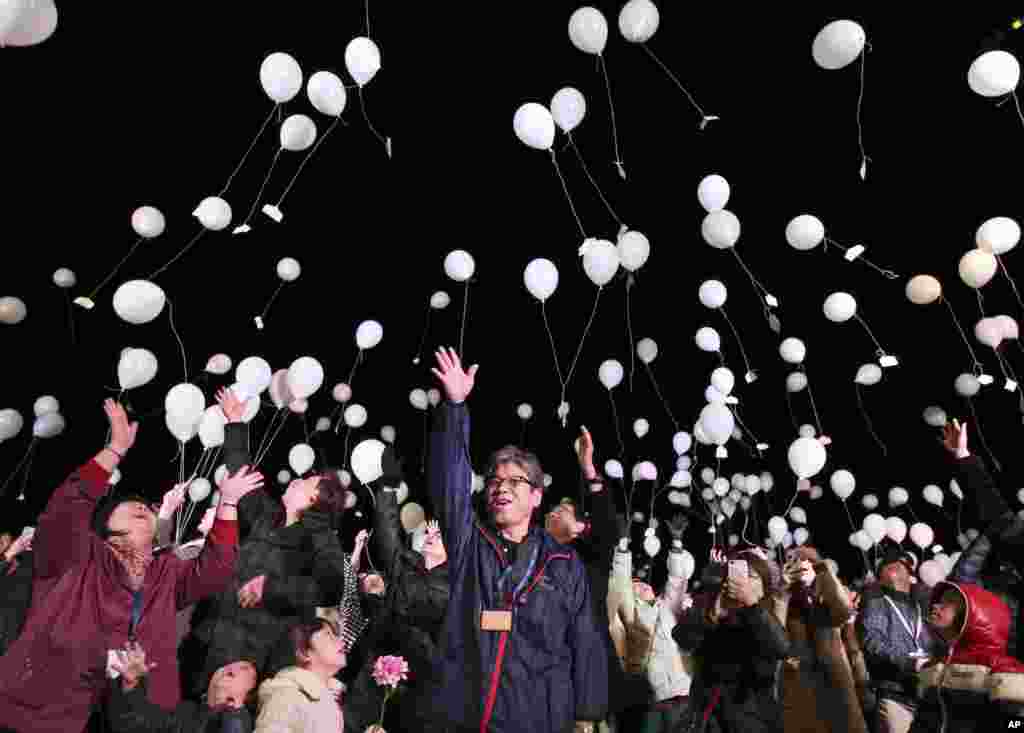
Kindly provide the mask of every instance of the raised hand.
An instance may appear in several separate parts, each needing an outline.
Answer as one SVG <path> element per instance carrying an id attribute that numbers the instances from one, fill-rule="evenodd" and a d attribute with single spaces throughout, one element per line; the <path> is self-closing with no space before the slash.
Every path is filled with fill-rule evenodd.
<path id="1" fill-rule="evenodd" d="M 442 347 L 435 355 L 438 367 L 431 370 L 444 387 L 446 395 L 451 402 L 458 404 L 464 402 L 474 388 L 478 365 L 471 366 L 468 371 L 463 370 L 461 359 L 454 349 Z"/>
<path id="2" fill-rule="evenodd" d="M 942 441 L 945 448 L 957 458 L 967 458 L 970 454 L 968 447 L 967 424 L 961 425 L 955 417 L 952 423 L 947 422 L 943 427 L 943 437 Z"/>
<path id="3" fill-rule="evenodd" d="M 185 484 L 177 484 L 175 487 L 164 494 L 161 506 L 158 515 L 162 519 L 169 519 L 174 513 L 184 502 L 187 483 Z"/>
<path id="4" fill-rule="evenodd" d="M 7 549 L 3 554 L 2 558 L 6 561 L 12 560 L 22 552 L 27 551 L 31 551 L 32 547 L 33 533 L 22 533 Z"/>
<path id="5" fill-rule="evenodd" d="M 594 457 L 594 448 L 592 436 L 585 426 L 581 426 L 581 434 L 577 442 L 577 454 L 579 465 L 585 479 L 589 480 L 596 479 L 598 475 L 593 463 Z"/>
<path id="6" fill-rule="evenodd" d="M 239 604 L 243 608 L 251 608 L 261 605 L 266 579 L 266 575 L 261 575 L 252 579 L 240 588 L 238 595 Z"/>
<path id="7" fill-rule="evenodd" d="M 264 478 L 260 472 L 253 470 L 248 466 L 243 466 L 233 475 L 228 476 L 222 483 L 219 488 L 222 502 L 235 503 L 250 492 L 263 486 Z"/>
<path id="8" fill-rule="evenodd" d="M 140 680 L 147 675 L 149 671 L 158 666 L 155 662 L 147 664 L 145 651 L 138 643 L 129 641 L 122 650 L 117 650 L 111 660 L 110 666 L 120 674 L 124 689 L 131 689 L 136 687 Z"/>
<path id="9" fill-rule="evenodd" d="M 242 422 L 245 409 L 244 403 L 238 399 L 233 390 L 229 388 L 221 388 L 217 394 L 217 400 L 221 409 L 225 416 L 228 423 L 237 423 Z"/>
<path id="10" fill-rule="evenodd" d="M 129 422 L 127 414 L 122 406 L 111 398 L 104 401 L 104 410 L 109 420 L 111 433 L 110 448 L 121 456 L 125 455 L 135 443 L 138 427 L 138 422 Z"/>

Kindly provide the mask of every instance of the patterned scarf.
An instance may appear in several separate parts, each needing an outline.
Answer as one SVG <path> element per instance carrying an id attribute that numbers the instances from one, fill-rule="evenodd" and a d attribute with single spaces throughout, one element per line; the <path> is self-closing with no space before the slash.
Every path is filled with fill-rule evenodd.
<path id="1" fill-rule="evenodd" d="M 128 577 L 129 585 L 134 592 L 141 589 L 148 568 L 153 559 L 153 554 L 151 546 L 143 550 L 134 546 L 127 537 L 115 535 L 109 538 L 107 543 L 117 559 L 125 570 Z"/>

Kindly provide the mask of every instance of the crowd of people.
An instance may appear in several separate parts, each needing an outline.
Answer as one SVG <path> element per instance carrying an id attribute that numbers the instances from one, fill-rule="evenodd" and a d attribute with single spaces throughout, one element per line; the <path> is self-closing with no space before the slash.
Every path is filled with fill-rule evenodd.
<path id="1" fill-rule="evenodd" d="M 547 500 L 539 457 L 515 445 L 499 449 L 488 460 L 483 492 L 473 493 L 468 402 L 478 375 L 451 349 L 441 349 L 434 372 L 447 399 L 436 411 L 426 469 L 432 517 L 412 533 L 400 522 L 401 465 L 386 453 L 374 492 L 373 530 L 358 534 L 352 554 L 340 545 L 345 491 L 337 471 L 326 469 L 294 479 L 275 500 L 252 463 L 243 406 L 228 389 L 217 396 L 227 422 L 224 451 L 229 473 L 191 536 L 172 531 L 186 488 L 178 485 L 155 507 L 142 495 L 110 490 L 110 475 L 133 447 L 138 429 L 118 403 L 106 401 L 109 441 L 53 493 L 34 531 L 0 537 L 0 731 L 19 733 L 109 732 L 300 733 L 385 731 L 566 733 L 588 731 L 659 733 L 908 733 L 1001 730 L 1024 724 L 1024 663 L 1018 646 L 1024 521 L 1011 511 L 982 461 L 969 452 L 967 426 L 946 425 L 944 443 L 971 511 L 984 529 L 963 552 L 947 579 L 930 588 L 917 578 L 917 556 L 893 543 L 865 577 L 846 579 L 811 545 L 790 548 L 782 558 L 755 544 L 713 549 L 698 578 L 684 560 L 685 516 L 672 518 L 664 586 L 656 590 L 634 571 L 628 526 L 617 510 L 615 482 L 595 470 L 593 438 L 584 429 L 577 444 L 583 502 Z"/>

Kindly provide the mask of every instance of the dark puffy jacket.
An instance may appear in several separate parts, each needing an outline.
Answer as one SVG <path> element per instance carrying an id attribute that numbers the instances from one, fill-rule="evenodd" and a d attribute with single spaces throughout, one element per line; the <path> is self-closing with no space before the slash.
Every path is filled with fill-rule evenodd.
<path id="1" fill-rule="evenodd" d="M 225 664 L 242 659 L 253 661 L 262 675 L 292 663 L 282 642 L 287 630 L 303 619 L 315 615 L 317 608 L 338 605 L 346 588 L 356 588 L 354 574 L 338 540 L 334 519 L 320 512 L 306 511 L 295 525 L 283 526 L 283 505 L 261 489 L 246 494 L 238 505 L 240 541 L 237 571 L 230 585 L 216 597 L 198 606 L 192 620 L 193 638 L 183 654 L 205 656 L 201 674 L 194 676 L 192 693 L 200 694 L 205 690 L 214 671 Z M 228 424 L 225 435 L 225 452 L 231 472 L 248 462 L 246 425 Z M 246 582 L 261 575 L 266 576 L 262 602 L 258 607 L 240 608 L 237 593 Z"/>
<path id="2" fill-rule="evenodd" d="M 790 644 L 784 628 L 770 611 L 761 605 L 738 609 L 724 622 L 714 625 L 708 620 L 707 611 L 715 602 L 713 594 L 702 594 L 673 631 L 673 637 L 682 651 L 692 653 L 699 658 L 699 672 L 692 685 L 688 712 L 674 733 L 783 733 L 782 707 L 778 698 L 777 677 L 780 662 L 790 655 Z"/>
<path id="3" fill-rule="evenodd" d="M 251 733 L 253 729 L 252 717 L 246 708 L 233 711 L 213 711 L 204 704 L 188 701 L 180 704 L 171 712 L 147 700 L 144 683 L 130 691 L 123 691 L 120 684 L 114 684 L 107 703 L 107 717 L 110 733 Z"/>
<path id="4" fill-rule="evenodd" d="M 31 602 L 33 589 L 33 554 L 29 550 L 20 554 L 10 562 L 0 561 L 0 656 L 2 656 L 18 637 L 24 625 Z"/>
<path id="5" fill-rule="evenodd" d="M 471 495 L 472 470 L 469 455 L 470 420 L 465 405 L 444 404 L 436 412 L 436 421 L 431 437 L 429 485 L 435 510 L 441 519 L 448 556 L 451 595 L 442 636 L 443 686 L 439 701 L 450 724 L 498 733 L 559 733 L 571 727 L 574 720 L 599 721 L 607 715 L 608 653 L 594 619 L 585 569 L 574 551 L 558 544 L 544 530 L 533 528 L 516 553 L 520 557 L 513 562 L 512 584 L 526 578 L 510 631 L 481 631 L 481 611 L 513 609 L 498 590 L 498 580 L 508 563 L 496 530 L 474 519 Z M 534 572 L 526 577 L 524 558 L 536 557 Z"/>
<path id="6" fill-rule="evenodd" d="M 949 589 L 956 589 L 967 609 L 963 625 L 950 645 L 949 653 L 942 663 L 927 667 L 921 672 L 919 681 L 922 697 L 912 729 L 913 733 L 921 733 L 942 730 L 946 733 L 972 733 L 985 730 L 1006 729 L 1006 721 L 1024 716 L 1024 664 L 1006 654 L 1010 617 L 1008 607 L 995 595 L 975 585 L 942 581 L 933 590 L 933 602 Z"/>

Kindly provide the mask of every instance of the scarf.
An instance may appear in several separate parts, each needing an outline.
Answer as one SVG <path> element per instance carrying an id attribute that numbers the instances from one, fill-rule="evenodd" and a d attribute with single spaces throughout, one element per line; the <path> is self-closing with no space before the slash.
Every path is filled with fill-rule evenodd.
<path id="1" fill-rule="evenodd" d="M 126 572 L 130 588 L 135 592 L 141 589 L 147 570 L 153 559 L 152 547 L 142 550 L 132 545 L 126 537 L 114 535 L 108 539 L 107 544 Z"/>

